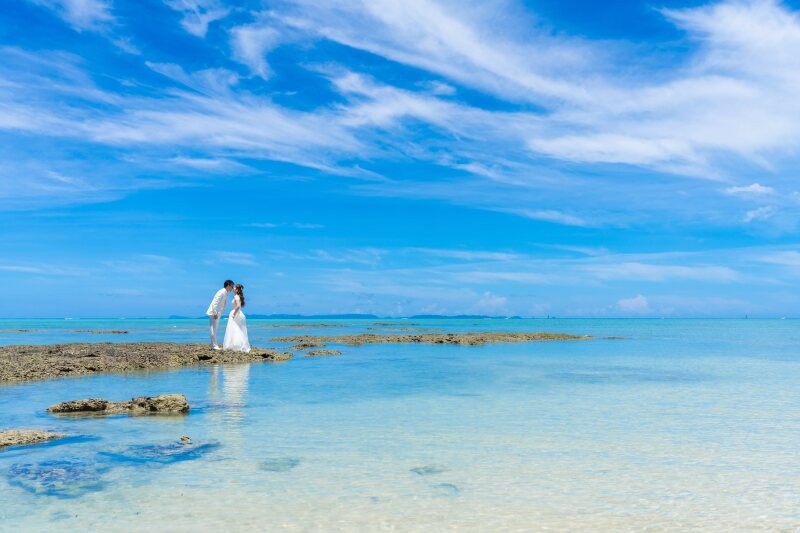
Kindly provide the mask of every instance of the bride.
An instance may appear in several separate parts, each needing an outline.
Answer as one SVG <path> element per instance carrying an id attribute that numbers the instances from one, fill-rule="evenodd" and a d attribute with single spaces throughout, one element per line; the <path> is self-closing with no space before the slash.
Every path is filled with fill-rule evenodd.
<path id="1" fill-rule="evenodd" d="M 233 309 L 230 313 L 226 328 L 223 344 L 223 349 L 245 352 L 250 352 L 250 347 L 246 324 L 246 318 L 242 310 L 245 305 L 245 298 L 243 292 L 244 286 L 238 283 L 234 288 Z"/>

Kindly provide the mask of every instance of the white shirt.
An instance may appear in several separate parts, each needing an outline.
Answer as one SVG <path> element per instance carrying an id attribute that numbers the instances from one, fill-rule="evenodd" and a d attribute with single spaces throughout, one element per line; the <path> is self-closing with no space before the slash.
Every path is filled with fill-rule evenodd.
<path id="1" fill-rule="evenodd" d="M 211 316 L 216 315 L 219 317 L 221 317 L 225 310 L 228 292 L 224 287 L 218 291 L 216 293 L 205 315 Z"/>

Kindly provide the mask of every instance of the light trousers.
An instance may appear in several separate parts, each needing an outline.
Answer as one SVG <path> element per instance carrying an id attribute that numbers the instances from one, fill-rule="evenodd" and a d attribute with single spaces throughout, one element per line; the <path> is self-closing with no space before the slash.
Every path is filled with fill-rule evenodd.
<path id="1" fill-rule="evenodd" d="M 218 346 L 217 340 L 217 336 L 220 320 L 219 315 L 216 319 L 212 316 L 209 316 L 210 334 L 211 342 L 211 346 L 214 347 Z"/>

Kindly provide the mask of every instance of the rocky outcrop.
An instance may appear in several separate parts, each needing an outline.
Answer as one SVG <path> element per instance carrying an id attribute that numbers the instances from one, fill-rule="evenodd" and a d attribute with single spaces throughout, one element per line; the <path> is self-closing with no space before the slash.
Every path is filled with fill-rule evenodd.
<path id="1" fill-rule="evenodd" d="M 296 344 L 289 347 L 290 350 L 305 350 L 313 348 L 321 348 L 325 346 L 324 344 L 311 342 L 303 342 Z"/>
<path id="2" fill-rule="evenodd" d="M 271 324 L 267 327 L 278 328 L 295 328 L 299 329 L 310 328 L 335 327 L 344 327 L 338 324 L 322 323 L 285 323 L 283 324 Z"/>
<path id="3" fill-rule="evenodd" d="M 184 395 L 180 394 L 165 394 L 154 397 L 141 397 L 133 398 L 129 401 L 115 402 L 103 399 L 93 398 L 63 402 L 49 407 L 47 411 L 54 414 L 87 415 L 101 415 L 124 414 L 138 415 L 145 414 L 183 414 L 188 413 L 190 407 Z"/>
<path id="4" fill-rule="evenodd" d="M 306 358 L 310 357 L 329 356 L 337 356 L 343 354 L 340 351 L 327 349 L 321 350 L 314 350 L 309 352 L 302 357 Z"/>
<path id="5" fill-rule="evenodd" d="M 276 337 L 271 340 L 278 342 L 311 343 L 328 343 L 358 346 L 365 344 L 386 343 L 415 343 L 448 344 L 478 346 L 490 343 L 542 341 L 569 340 L 582 340 L 591 339 L 591 336 L 582 336 L 558 333 L 545 333 L 485 332 L 483 333 L 438 333 L 393 335 L 363 334 L 332 336 L 315 336 L 311 335 Z"/>
<path id="6" fill-rule="evenodd" d="M 72 330 L 72 332 L 79 333 L 102 334 L 127 334 L 130 332 L 126 330 Z"/>
<path id="7" fill-rule="evenodd" d="M 0 449 L 10 446 L 31 445 L 57 439 L 64 438 L 64 434 L 50 432 L 46 431 L 25 429 L 11 429 L 0 431 Z"/>
<path id="8" fill-rule="evenodd" d="M 164 369 L 205 364 L 246 363 L 265 361 L 278 362 L 289 360 L 293 353 L 253 347 L 249 353 L 226 351 L 215 351 L 205 344 L 147 342 L 149 343 L 79 343 L 26 346 L 0 346 L 0 384 L 63 377 L 87 375 L 104 372 L 132 372 L 145 370 Z"/>

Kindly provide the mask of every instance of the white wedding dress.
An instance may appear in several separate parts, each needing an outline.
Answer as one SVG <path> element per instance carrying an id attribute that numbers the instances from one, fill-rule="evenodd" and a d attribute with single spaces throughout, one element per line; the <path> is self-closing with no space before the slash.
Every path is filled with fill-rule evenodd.
<path id="1" fill-rule="evenodd" d="M 250 352 L 250 347 L 246 323 L 246 317 L 240 307 L 234 318 L 234 313 L 238 305 L 238 301 L 234 301 L 234 309 L 229 315 L 223 343 L 223 350 L 231 350 L 245 352 Z M 236 295 L 235 299 L 239 298 Z"/>

